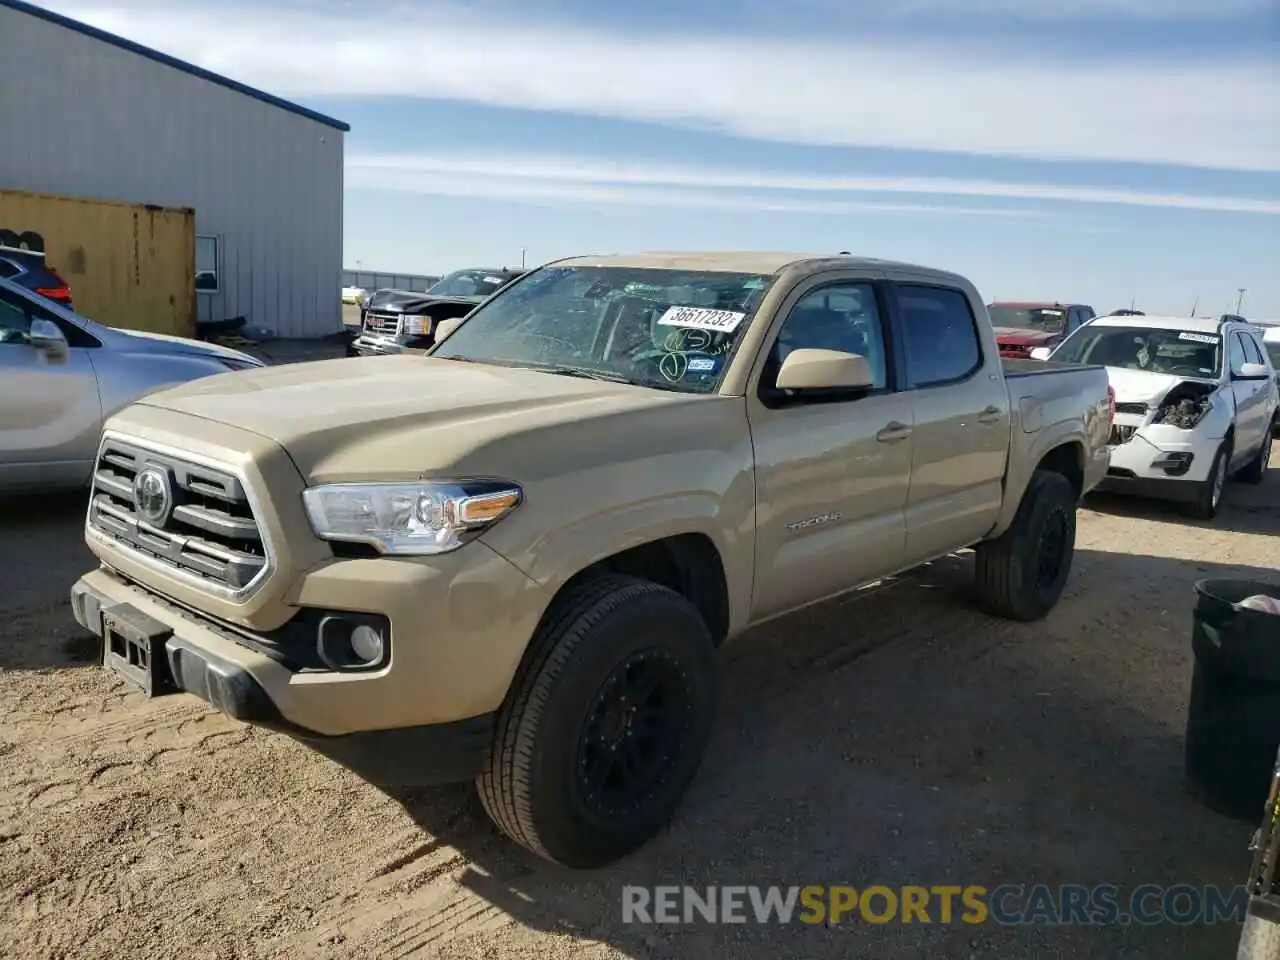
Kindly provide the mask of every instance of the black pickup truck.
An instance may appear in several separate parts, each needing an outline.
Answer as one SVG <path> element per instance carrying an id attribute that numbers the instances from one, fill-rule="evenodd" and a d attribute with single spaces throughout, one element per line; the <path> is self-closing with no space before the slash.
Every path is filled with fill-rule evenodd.
<path id="1" fill-rule="evenodd" d="M 442 321 L 464 316 L 489 297 L 524 274 L 524 270 L 472 268 L 449 273 L 424 293 L 411 298 L 399 297 L 384 305 L 370 304 L 364 314 L 361 330 L 347 350 L 348 356 L 370 356 L 401 353 L 406 350 L 426 349 L 433 345 L 435 328 Z"/>

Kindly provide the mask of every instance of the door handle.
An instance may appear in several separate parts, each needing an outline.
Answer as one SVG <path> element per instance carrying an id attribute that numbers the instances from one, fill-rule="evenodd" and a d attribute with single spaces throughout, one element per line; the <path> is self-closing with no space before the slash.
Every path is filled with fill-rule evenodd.
<path id="1" fill-rule="evenodd" d="M 986 424 L 998 422 L 1001 418 L 1002 413 L 999 407 L 992 405 L 988 405 L 977 417 L 977 422 Z"/>
<path id="2" fill-rule="evenodd" d="M 888 424 L 876 434 L 877 441 L 889 443 L 892 442 L 898 442 L 911 436 L 913 431 L 911 427 L 896 421 L 893 421 Z"/>

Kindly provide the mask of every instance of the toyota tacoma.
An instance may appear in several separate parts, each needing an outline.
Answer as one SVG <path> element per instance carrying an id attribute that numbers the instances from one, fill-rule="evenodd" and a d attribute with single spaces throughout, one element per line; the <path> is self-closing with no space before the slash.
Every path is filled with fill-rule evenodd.
<path id="1" fill-rule="evenodd" d="M 101 444 L 84 532 L 101 565 L 72 588 L 76 620 L 103 639 L 103 666 L 147 694 L 192 693 L 233 717 L 295 736 L 376 784 L 407 786 L 475 778 L 483 805 L 504 833 L 536 854 L 576 869 L 604 865 L 639 847 L 668 821 L 700 764 L 717 707 L 718 648 L 756 624 L 971 546 L 977 599 L 994 615 L 1027 622 L 1046 616 L 1059 599 L 1072 563 L 1078 500 L 1106 474 L 1112 405 L 1103 367 L 1001 360 L 983 301 L 971 282 L 951 272 L 854 257 L 744 253 L 688 253 L 574 258 L 545 265 L 512 283 L 445 332 L 429 354 L 325 361 L 230 374 L 150 395 L 111 419 Z"/>

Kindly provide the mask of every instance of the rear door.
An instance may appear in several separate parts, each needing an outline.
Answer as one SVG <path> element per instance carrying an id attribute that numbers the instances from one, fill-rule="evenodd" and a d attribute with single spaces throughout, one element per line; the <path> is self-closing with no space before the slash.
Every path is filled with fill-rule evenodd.
<path id="1" fill-rule="evenodd" d="M 31 345 L 28 336 L 32 319 L 48 319 L 65 329 L 65 324 L 50 312 L 45 311 L 19 295 L 0 287 L 0 487 L 30 487 L 73 484 L 88 476 L 101 426 L 101 408 L 95 372 L 87 348 L 71 347 L 62 358 L 54 358 Z"/>
<path id="2" fill-rule="evenodd" d="M 895 325 L 904 344 L 906 382 L 914 398 L 915 432 L 911 481 L 906 510 L 906 555 L 909 562 L 922 562 L 979 540 L 995 522 L 1002 507 L 1011 429 L 1009 399 L 998 356 L 985 356 L 976 308 L 963 290 L 932 282 L 899 282 L 895 284 Z"/>

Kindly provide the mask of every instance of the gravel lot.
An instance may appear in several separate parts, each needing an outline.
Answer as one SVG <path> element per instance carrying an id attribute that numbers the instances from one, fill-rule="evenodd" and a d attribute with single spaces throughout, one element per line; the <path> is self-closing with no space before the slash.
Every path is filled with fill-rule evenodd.
<path id="1" fill-rule="evenodd" d="M 492 831 L 467 787 L 387 796 L 287 739 L 243 727 L 183 695 L 146 701 L 114 684 L 91 662 L 96 652 L 70 618 L 67 589 L 91 561 L 80 539 L 80 497 L 9 504 L 0 517 L 0 826 L 0 957 L 346 958 L 443 957 L 586 958 L 927 956 L 945 958 L 1233 957 L 1238 929 L 1228 925 L 1048 929 L 950 925 L 641 927 L 620 922 L 623 884 L 825 884 L 1174 883 L 1235 885 L 1245 877 L 1249 826 L 1215 816 L 1189 800 L 1182 783 L 1182 728 L 1189 687 L 1191 583 L 1206 575 L 1274 578 L 1280 525 L 1280 470 L 1258 489 L 1233 485 L 1216 523 L 1198 526 L 1159 506 L 1114 499 L 1092 500 L 1081 516 L 1076 567 L 1064 601 L 1045 623 L 1027 626 L 986 619 L 966 604 L 967 560 L 953 559 L 757 631 L 726 652 L 728 687 L 713 748 L 671 831 L 630 859 L 598 874 L 571 875 L 525 856 Z"/>

